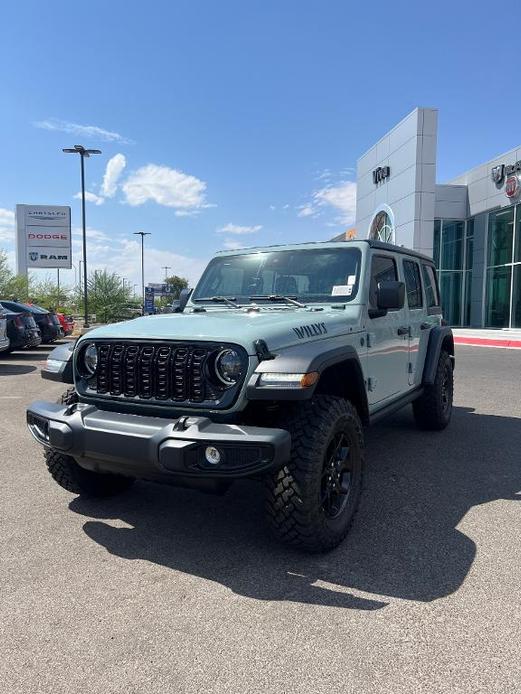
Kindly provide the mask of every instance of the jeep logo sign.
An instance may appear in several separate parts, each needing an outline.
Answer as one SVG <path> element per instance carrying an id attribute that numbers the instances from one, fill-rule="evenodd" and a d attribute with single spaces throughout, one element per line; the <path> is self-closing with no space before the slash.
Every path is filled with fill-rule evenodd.
<path id="1" fill-rule="evenodd" d="M 383 167 L 379 167 L 372 172 L 373 182 L 376 186 L 390 176 L 390 166 L 385 166 Z"/>

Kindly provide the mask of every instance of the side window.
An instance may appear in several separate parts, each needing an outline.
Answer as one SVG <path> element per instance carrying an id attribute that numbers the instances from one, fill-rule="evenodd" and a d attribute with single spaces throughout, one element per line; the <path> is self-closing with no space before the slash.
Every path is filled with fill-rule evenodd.
<path id="1" fill-rule="evenodd" d="M 440 304 L 437 285 L 433 269 L 430 265 L 422 265 L 422 272 L 425 289 L 427 308 L 438 307 Z"/>
<path id="2" fill-rule="evenodd" d="M 371 275 L 369 295 L 369 299 L 370 307 L 376 309 L 377 307 L 377 303 L 376 296 L 378 283 L 382 281 L 390 281 L 397 280 L 397 274 L 396 265 L 394 259 L 388 256 L 373 255 L 371 266 Z"/>
<path id="3" fill-rule="evenodd" d="M 419 266 L 417 262 L 409 260 L 404 260 L 403 265 L 407 297 L 409 309 L 417 309 L 423 306 L 421 283 Z"/>

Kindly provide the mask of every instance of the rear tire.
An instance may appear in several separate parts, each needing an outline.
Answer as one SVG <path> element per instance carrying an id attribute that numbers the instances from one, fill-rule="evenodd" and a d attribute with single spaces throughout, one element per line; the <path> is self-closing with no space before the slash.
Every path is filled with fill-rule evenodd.
<path id="1" fill-rule="evenodd" d="M 443 350 L 440 354 L 435 378 L 433 384 L 425 386 L 422 396 L 413 402 L 413 412 L 417 426 L 424 430 L 443 430 L 449 423 L 452 415 L 453 393 L 453 366 L 451 354 Z"/>
<path id="2" fill-rule="evenodd" d="M 357 510 L 361 493 L 364 456 L 364 446 L 362 428 L 357 412 L 351 403 L 341 398 L 325 395 L 317 395 L 310 401 L 299 404 L 290 410 L 278 425 L 290 431 L 292 438 L 292 449 L 290 461 L 267 479 L 266 514 L 272 532 L 280 541 L 309 552 L 323 552 L 331 550 L 340 544 L 347 534 Z"/>
<path id="3" fill-rule="evenodd" d="M 72 458 L 53 448 L 48 448 L 44 454 L 47 467 L 54 480 L 67 491 L 87 497 L 105 497 L 115 495 L 124 491 L 132 486 L 134 479 L 110 473 L 99 473 L 84 469 Z M 58 404 L 71 405 L 78 402 L 78 394 L 72 386 L 66 390 L 58 400 Z"/>

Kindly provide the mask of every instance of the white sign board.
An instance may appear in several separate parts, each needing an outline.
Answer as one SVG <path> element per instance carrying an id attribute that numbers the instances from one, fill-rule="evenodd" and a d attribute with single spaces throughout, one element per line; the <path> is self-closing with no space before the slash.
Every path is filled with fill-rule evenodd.
<path id="1" fill-rule="evenodd" d="M 72 265 L 71 230 L 71 220 L 70 207 L 64 206 L 32 205 L 21 204 L 16 206 L 16 217 L 17 231 L 16 235 L 17 255 L 17 273 L 26 275 L 29 268 L 59 268 L 70 269 Z"/>

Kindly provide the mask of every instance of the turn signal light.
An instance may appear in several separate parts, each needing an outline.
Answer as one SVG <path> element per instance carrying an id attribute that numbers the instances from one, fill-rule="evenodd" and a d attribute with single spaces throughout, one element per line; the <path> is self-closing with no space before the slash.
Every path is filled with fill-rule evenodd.
<path id="1" fill-rule="evenodd" d="M 309 372 L 307 373 L 299 373 L 295 374 L 291 373 L 264 373 L 260 375 L 259 385 L 266 387 L 283 388 L 307 388 L 313 386 L 319 379 L 319 372 Z"/>

